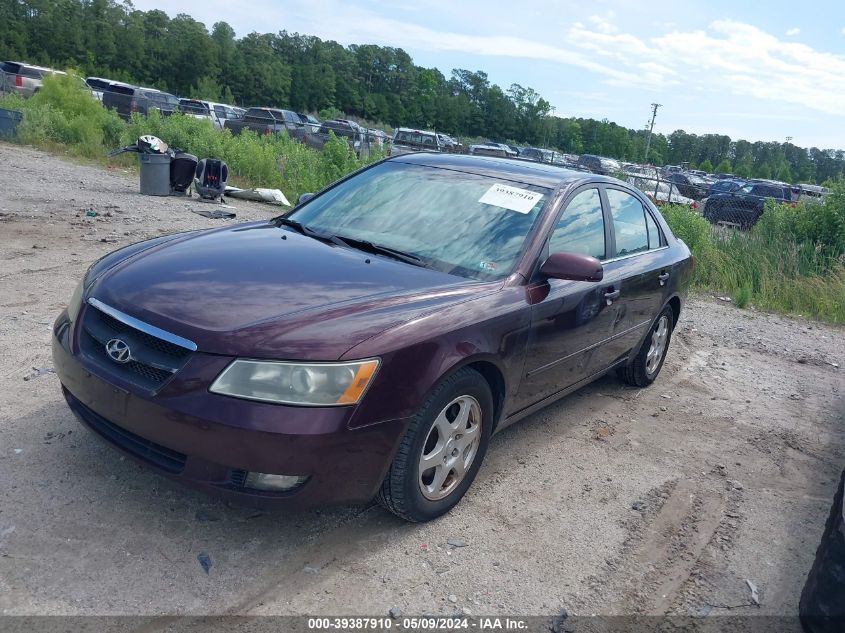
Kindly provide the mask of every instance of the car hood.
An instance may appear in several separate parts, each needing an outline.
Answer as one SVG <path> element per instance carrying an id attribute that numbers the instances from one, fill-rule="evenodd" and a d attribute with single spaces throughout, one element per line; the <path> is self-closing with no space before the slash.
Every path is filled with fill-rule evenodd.
<path id="1" fill-rule="evenodd" d="M 87 295 L 147 323 L 194 341 L 202 352 L 263 358 L 333 360 L 357 344 L 389 328 L 436 309 L 496 290 L 502 283 L 482 283 L 318 241 L 270 223 L 261 222 L 194 234 L 142 250 L 116 263 L 98 277 Z"/>

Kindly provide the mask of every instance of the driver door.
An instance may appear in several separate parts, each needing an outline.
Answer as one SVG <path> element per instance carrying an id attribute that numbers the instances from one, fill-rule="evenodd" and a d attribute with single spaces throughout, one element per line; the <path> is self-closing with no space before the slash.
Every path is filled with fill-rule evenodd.
<path id="1" fill-rule="evenodd" d="M 607 283 L 538 279 L 528 286 L 531 308 L 531 321 L 524 372 L 517 397 L 517 408 L 522 409 L 563 390 L 588 377 L 601 364 L 602 342 L 607 338 L 608 320 L 613 321 L 617 303 L 609 305 L 604 295 L 610 289 Z M 550 236 L 545 257 L 551 252 L 572 252 L 594 256 L 602 262 L 609 251 L 610 238 L 598 186 L 588 186 L 575 192 L 565 205 Z"/>

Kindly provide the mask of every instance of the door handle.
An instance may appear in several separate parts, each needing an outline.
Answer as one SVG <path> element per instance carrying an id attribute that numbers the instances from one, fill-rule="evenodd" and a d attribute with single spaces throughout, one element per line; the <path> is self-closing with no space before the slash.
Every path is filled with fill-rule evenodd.
<path id="1" fill-rule="evenodd" d="M 661 286 L 664 286 L 665 284 L 668 280 L 670 276 L 670 272 L 662 272 L 658 277 Z"/>
<path id="2" fill-rule="evenodd" d="M 607 306 L 610 306 L 614 300 L 619 298 L 621 292 L 619 289 L 615 289 L 613 287 L 609 287 L 604 293 L 604 297 L 606 301 Z"/>

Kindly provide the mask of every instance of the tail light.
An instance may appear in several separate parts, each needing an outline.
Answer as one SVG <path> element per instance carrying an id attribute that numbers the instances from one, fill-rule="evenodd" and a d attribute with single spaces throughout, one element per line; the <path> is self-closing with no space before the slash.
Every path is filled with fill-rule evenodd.
<path id="1" fill-rule="evenodd" d="M 689 206 L 693 209 L 697 209 L 699 205 L 698 204 L 696 201 L 693 201 L 691 205 Z"/>
<path id="2" fill-rule="evenodd" d="M 23 77 L 20 75 L 16 75 L 15 79 L 15 83 L 16 87 L 23 87 Z"/>
<path id="3" fill-rule="evenodd" d="M 134 96 L 131 100 L 130 105 L 130 112 L 137 112 L 137 102 Z"/>

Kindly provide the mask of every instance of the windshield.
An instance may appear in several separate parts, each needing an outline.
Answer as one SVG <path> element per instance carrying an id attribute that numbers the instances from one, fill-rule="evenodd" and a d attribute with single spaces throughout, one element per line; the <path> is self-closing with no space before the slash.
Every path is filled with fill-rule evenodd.
<path id="1" fill-rule="evenodd" d="M 488 280 L 502 278 L 509 274 L 521 251 L 526 237 L 550 193 L 548 189 L 450 170 L 390 161 L 369 169 L 311 200 L 289 216 L 314 231 L 367 241 L 414 255 L 428 268 L 473 279 Z"/>

